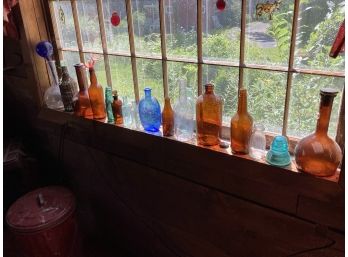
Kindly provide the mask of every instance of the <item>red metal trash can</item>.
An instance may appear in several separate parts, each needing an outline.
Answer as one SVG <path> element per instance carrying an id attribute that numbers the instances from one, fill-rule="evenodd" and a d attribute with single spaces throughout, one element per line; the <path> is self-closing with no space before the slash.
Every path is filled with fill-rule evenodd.
<path id="1" fill-rule="evenodd" d="M 14 236 L 16 243 L 25 257 L 73 257 L 71 255 L 77 235 L 77 226 L 75 218 L 75 199 L 72 193 L 66 188 L 55 186 L 51 186 L 38 189 L 28 193 L 17 200 L 9 209 L 6 216 L 6 221 L 10 229 Z"/>

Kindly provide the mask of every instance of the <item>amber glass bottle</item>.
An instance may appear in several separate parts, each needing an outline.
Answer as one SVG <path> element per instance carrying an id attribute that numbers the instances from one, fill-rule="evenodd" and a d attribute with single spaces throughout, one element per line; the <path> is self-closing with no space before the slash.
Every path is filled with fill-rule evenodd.
<path id="1" fill-rule="evenodd" d="M 174 113 L 170 103 L 170 98 L 168 97 L 166 97 L 164 107 L 162 113 L 162 122 L 163 132 L 163 136 L 173 136 L 174 134 Z"/>
<path id="2" fill-rule="evenodd" d="M 320 105 L 319 116 L 317 123 L 316 131 L 312 134 L 300 140 L 295 149 L 295 160 L 298 169 L 316 176 L 330 176 L 334 174 L 342 158 L 342 153 L 338 144 L 327 135 L 329 124 L 333 101 L 338 92 L 335 90 L 326 88 L 320 91 L 321 98 Z"/>
<path id="3" fill-rule="evenodd" d="M 93 115 L 95 120 L 104 121 L 106 117 L 106 114 L 104 102 L 104 97 L 103 90 L 102 86 L 98 83 L 94 68 L 93 67 L 89 67 L 90 79 L 90 85 L 88 89 L 88 91 L 90 99 L 93 112 Z"/>
<path id="4" fill-rule="evenodd" d="M 90 119 L 93 119 L 93 114 L 90 101 L 87 87 L 86 70 L 84 64 L 81 63 L 79 64 L 74 65 L 76 71 L 79 88 L 79 91 L 77 95 L 77 100 L 74 107 L 74 114 L 78 116 L 83 117 Z"/>
<path id="5" fill-rule="evenodd" d="M 231 144 L 231 148 L 233 153 L 243 154 L 247 154 L 249 150 L 249 141 L 252 134 L 253 120 L 247 110 L 247 91 L 244 87 L 239 90 L 238 105 L 238 109 L 236 114 L 232 117 L 231 122 L 230 130 Z"/>
<path id="6" fill-rule="evenodd" d="M 205 93 L 199 96 L 196 102 L 196 112 L 197 134 L 197 140 L 198 144 L 209 146 L 215 145 L 219 144 L 219 133 L 221 128 L 222 122 L 222 99 L 218 96 L 214 94 L 214 85 L 210 84 L 205 84 Z"/>
<path id="7" fill-rule="evenodd" d="M 119 125 L 123 124 L 122 106 L 122 102 L 119 98 L 118 100 L 118 94 L 116 90 L 114 91 L 113 92 L 113 100 L 114 98 L 112 105 L 113 115 L 114 113 L 115 124 Z"/>

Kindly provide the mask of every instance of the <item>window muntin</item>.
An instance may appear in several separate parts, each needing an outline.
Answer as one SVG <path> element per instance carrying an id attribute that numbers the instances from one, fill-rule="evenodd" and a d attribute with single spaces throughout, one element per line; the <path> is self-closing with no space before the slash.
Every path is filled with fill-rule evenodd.
<path id="1" fill-rule="evenodd" d="M 343 65 L 337 65 L 332 69 L 317 67 L 311 71 L 309 66 L 298 65 L 297 59 L 299 48 L 298 42 L 303 23 L 302 19 L 303 13 L 299 12 L 299 19 L 293 23 L 299 27 L 295 37 L 296 48 L 289 47 L 289 56 L 291 56 L 291 52 L 295 52 L 294 62 L 293 63 L 287 55 L 285 60 L 275 60 L 271 62 L 267 62 L 267 51 L 260 50 L 266 55 L 258 59 L 248 54 L 250 50 L 248 47 L 248 26 L 245 26 L 245 30 L 240 30 L 240 48 L 244 56 L 238 54 L 239 64 L 230 56 L 222 58 L 207 54 L 204 48 L 206 43 L 205 38 L 203 41 L 203 50 L 200 46 L 199 42 L 200 34 L 204 39 L 204 17 L 208 11 L 205 0 L 199 0 L 194 4 L 198 4 L 192 12 L 193 16 L 197 10 L 202 10 L 201 15 L 197 15 L 197 23 L 202 25 L 200 30 L 198 25 L 196 30 L 197 36 L 197 43 L 191 47 L 197 47 L 197 55 L 193 55 L 182 60 L 182 55 L 173 52 L 168 46 L 169 38 L 178 35 L 169 35 L 167 30 L 168 16 L 174 13 L 174 8 L 168 8 L 169 5 L 174 6 L 188 0 L 165 0 L 155 1 L 117 0 L 118 5 L 127 4 L 131 6 L 133 10 L 128 10 L 127 17 L 133 16 L 134 34 L 134 42 L 133 61 L 131 62 L 132 72 L 132 77 L 127 80 L 129 84 L 129 89 L 133 87 L 135 96 L 139 95 L 143 95 L 142 91 L 145 86 L 153 86 L 154 95 L 162 102 L 166 86 L 170 96 L 175 95 L 175 88 L 178 84 L 171 77 L 170 73 L 175 65 L 191 67 L 197 67 L 197 75 L 195 70 L 191 75 L 190 84 L 197 83 L 194 91 L 197 93 L 204 83 L 211 81 L 215 82 L 216 78 L 207 78 L 206 70 L 212 70 L 212 68 L 207 68 L 209 65 L 214 66 L 218 66 L 215 76 L 220 78 L 227 69 L 237 71 L 239 66 L 239 79 L 235 72 L 231 72 L 230 76 L 235 79 L 235 89 L 232 83 L 225 85 L 216 85 L 217 90 L 226 87 L 230 87 L 229 97 L 225 98 L 224 124 L 228 126 L 231 112 L 234 113 L 233 110 L 237 103 L 237 94 L 232 92 L 237 92 L 239 86 L 246 86 L 249 90 L 249 108 L 256 121 L 262 121 L 268 130 L 279 133 L 281 127 L 283 134 L 293 135 L 302 137 L 306 131 L 312 131 L 316 128 L 309 126 L 302 132 L 296 133 L 296 125 L 291 125 L 292 120 L 298 119 L 301 117 L 295 117 L 290 107 L 296 99 L 293 97 L 299 97 L 293 88 L 297 82 L 296 78 L 297 74 L 304 76 L 307 74 L 320 75 L 330 81 L 329 78 L 338 78 L 335 80 L 343 80 L 344 74 L 344 70 Z M 256 111 L 258 103 L 256 103 L 254 97 L 259 96 L 264 102 L 269 100 L 263 98 L 268 96 L 261 97 L 258 93 L 257 76 L 252 75 L 258 73 L 262 74 L 269 74 L 270 79 L 263 81 L 264 89 L 271 88 L 285 93 L 279 97 L 271 100 L 275 103 L 279 111 L 276 118 L 273 120 L 268 119 L 266 114 L 258 115 Z M 246 25 L 250 24 L 252 6 L 248 6 L 248 1 L 245 0 L 237 1 L 235 9 L 230 10 L 230 1 L 226 0 L 227 5 L 226 10 L 221 14 L 228 13 L 229 10 L 236 15 L 246 18 Z M 144 11 L 146 20 L 158 25 L 154 26 L 150 35 L 141 35 L 139 25 L 133 13 Z M 122 49 L 117 48 L 113 51 L 107 35 L 106 37 L 107 48 L 104 52 L 104 58 L 113 59 L 124 58 L 129 56 L 129 51 L 123 54 Z M 80 52 L 80 58 L 85 57 L 84 52 L 96 52 L 102 55 L 103 51 L 98 46 L 98 50 L 94 50 L 86 49 L 84 45 L 77 50 L 76 47 L 72 49 L 63 43 L 60 51 L 66 55 L 69 49 L 69 56 L 74 52 Z M 166 33 L 167 49 L 166 53 L 161 52 L 160 27 L 158 31 L 160 20 L 166 18 Z M 107 20 L 111 17 L 107 17 L 107 13 L 111 14 L 113 10 L 106 10 L 110 4 L 107 0 L 92 0 L 90 2 L 98 2 L 102 3 L 104 10 L 104 24 L 106 28 L 106 33 L 108 36 Z M 284 1 L 280 10 L 288 8 L 291 19 L 296 12 L 295 4 L 300 2 L 298 1 Z M 119 72 L 111 63 L 108 71 L 106 64 L 112 61 L 105 60 L 99 62 L 101 67 L 105 64 L 105 72 L 111 74 Z M 70 9 L 66 3 L 73 2 L 77 3 L 78 8 L 80 0 L 73 0 L 69 1 L 53 1 L 56 12 L 61 4 L 65 4 L 66 8 Z M 314 122 L 317 112 L 317 108 L 311 108 L 309 115 Z M 167 70 L 168 84 L 163 83 L 163 71 Z M 164 3 L 164 11 L 161 17 L 159 10 L 159 2 Z M 152 66 L 157 67 L 157 70 L 147 74 L 144 72 Z M 212 30 L 208 32 L 213 35 L 220 35 L 221 30 Z M 272 76 L 277 79 L 281 77 L 281 82 L 279 86 L 272 80 Z M 58 28 L 62 27 L 56 13 L 56 19 L 54 22 Z M 319 86 L 314 96 L 319 101 Z M 337 121 L 335 125 L 330 127 L 330 133 L 336 129 Z M 341 95 L 335 99 L 335 103 L 339 105 Z M 277 19 L 270 21 L 263 17 L 261 22 L 272 22 Z M 127 19 L 125 15 L 120 23 L 127 23 Z M 60 40 L 65 43 L 64 36 L 59 33 Z M 281 114 L 279 113 L 284 113 L 282 124 L 280 124 Z M 71 16 L 66 15 L 67 19 L 71 19 L 72 25 L 74 23 Z M 129 40 L 129 46 L 132 50 L 132 40 Z M 273 15 L 280 15 L 283 13 L 278 11 Z M 344 61 L 344 56 L 341 56 L 340 62 Z M 327 60 L 335 61 L 334 59 L 327 57 Z M 118 90 L 118 84 L 112 86 Z M 145 9 L 152 10 L 152 12 L 145 12 Z M 104 80 L 100 70 L 101 76 L 100 81 Z M 127 36 L 131 39 L 132 35 L 131 33 Z M 328 84 L 324 86 L 335 86 L 332 84 Z M 301 1 L 299 11 L 303 5 Z M 245 36 L 245 42 L 243 39 L 243 33 Z M 112 75 L 112 81 L 114 81 L 114 75 Z M 125 40 L 124 45 L 128 45 Z M 175 59 L 175 63 L 170 61 Z M 166 64 L 164 67 L 161 62 Z M 129 91 L 125 94 L 128 96 Z M 336 112 L 335 108 L 332 113 Z M 129 76 L 129 68 L 127 74 Z M 196 80 L 192 79 L 196 76 Z M 165 57 L 168 56 L 168 61 Z M 99 25 L 97 29 L 99 32 Z M 241 29 L 243 24 L 241 23 Z"/>

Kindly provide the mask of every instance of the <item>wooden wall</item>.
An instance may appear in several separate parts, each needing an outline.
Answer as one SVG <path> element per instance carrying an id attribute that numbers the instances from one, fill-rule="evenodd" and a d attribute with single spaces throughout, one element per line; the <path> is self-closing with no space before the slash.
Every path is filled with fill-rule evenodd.
<path id="1" fill-rule="evenodd" d="M 81 229 L 87 233 L 98 235 L 115 246 L 122 245 L 134 256 L 210 256 L 214 257 L 225 256 L 251 257 L 312 256 L 344 256 L 344 190 L 336 183 L 292 172 L 202 148 L 147 134 L 79 118 L 49 110 L 42 110 L 37 123 L 37 129 L 47 150 L 63 163 L 65 168 L 62 172 L 70 184 L 78 199 L 78 210 Z"/>

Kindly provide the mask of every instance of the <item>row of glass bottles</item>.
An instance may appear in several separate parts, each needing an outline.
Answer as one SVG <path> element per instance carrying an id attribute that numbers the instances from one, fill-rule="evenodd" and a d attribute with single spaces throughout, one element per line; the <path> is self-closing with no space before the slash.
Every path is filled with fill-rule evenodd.
<path id="1" fill-rule="evenodd" d="M 145 96 L 137 105 L 135 101 L 131 104 L 127 101 L 123 105 L 116 92 L 112 94 L 113 100 L 107 96 L 107 92 L 112 89 L 107 87 L 105 100 L 107 109 L 111 107 L 108 111 L 108 123 L 123 124 L 128 127 L 139 129 L 139 120 L 146 131 L 157 132 L 162 124 L 164 136 L 174 136 L 181 141 L 188 141 L 193 138 L 194 126 L 194 107 L 191 99 L 187 96 L 186 83 L 182 79 L 179 89 L 179 98 L 172 109 L 169 98 L 165 98 L 165 103 L 162 113 L 158 101 L 152 96 L 150 87 L 145 89 Z M 329 138 L 327 134 L 333 100 L 338 92 L 328 89 L 322 89 L 321 94 L 320 112 L 316 132 L 300 141 L 295 150 L 295 159 L 298 169 L 319 176 L 329 176 L 334 174 L 342 158 L 342 153 L 336 142 Z M 70 111 L 74 104 L 74 112 L 77 116 L 104 121 L 106 117 L 103 89 L 98 82 L 93 67 L 89 67 L 91 85 L 87 88 L 85 65 L 81 64 L 75 65 L 79 87 L 78 97 L 74 97 L 74 82 L 68 74 L 66 66 L 62 66 L 62 79 L 59 84 L 64 105 L 66 111 Z M 247 92 L 245 88 L 241 88 L 239 92 L 237 113 L 231 119 L 230 131 L 232 152 L 238 154 L 245 154 L 249 153 L 252 158 L 259 158 L 263 155 L 266 143 L 263 125 L 253 124 L 253 120 L 247 110 Z M 197 98 L 196 105 L 196 128 L 198 144 L 210 146 L 219 144 L 222 121 L 222 99 L 214 93 L 214 88 L 213 84 L 206 84 L 204 93 Z M 278 166 L 289 165 L 287 145 L 283 138 L 277 137 L 273 143 L 274 149 L 283 149 L 287 161 Z M 277 150 L 272 151 L 273 157 L 282 155 L 277 155 Z"/>

